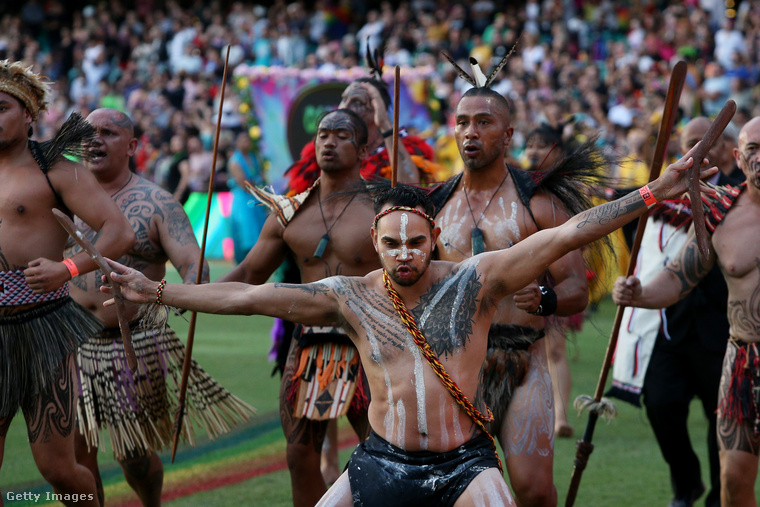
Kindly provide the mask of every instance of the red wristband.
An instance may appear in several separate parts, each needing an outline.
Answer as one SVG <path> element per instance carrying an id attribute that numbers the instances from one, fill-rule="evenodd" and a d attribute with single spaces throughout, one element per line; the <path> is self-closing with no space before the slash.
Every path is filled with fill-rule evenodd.
<path id="1" fill-rule="evenodd" d="M 647 185 L 645 185 L 638 190 L 645 203 L 648 208 L 651 207 L 657 203 L 657 201 Z"/>
<path id="2" fill-rule="evenodd" d="M 71 258 L 67 258 L 62 261 L 62 262 L 67 268 L 71 276 L 72 279 L 80 274 L 76 265 Z"/>

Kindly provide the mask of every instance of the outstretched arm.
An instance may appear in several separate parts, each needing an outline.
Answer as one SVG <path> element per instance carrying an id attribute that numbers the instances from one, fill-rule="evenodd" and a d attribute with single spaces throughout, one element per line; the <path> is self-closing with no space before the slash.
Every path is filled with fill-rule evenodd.
<path id="1" fill-rule="evenodd" d="M 646 211 L 647 206 L 641 193 L 637 190 L 615 201 L 600 205 L 578 214 L 559 227 L 539 231 L 508 249 L 483 254 L 481 269 L 488 273 L 490 289 L 497 298 L 521 289 L 558 259 L 567 253 L 603 237 Z M 678 161 L 668 166 L 660 177 L 647 186 L 657 201 L 673 198 L 685 192 L 688 186 L 689 169 L 693 162 L 691 156 L 696 146 Z M 717 167 L 706 168 L 703 166 L 700 173 L 702 179 L 717 173 Z"/>
<path id="2" fill-rule="evenodd" d="M 142 304 L 149 303 L 156 303 L 159 296 L 162 304 L 198 312 L 233 315 L 263 315 L 285 319 L 306 325 L 342 325 L 339 301 L 332 287 L 332 280 L 328 279 L 310 284 L 285 284 L 281 283 L 252 286 L 248 284 L 233 282 L 198 285 L 176 284 L 166 284 L 159 289 L 160 283 L 150 280 L 141 273 L 109 259 L 109 263 L 114 270 L 112 274 L 113 280 L 121 285 L 121 295 L 129 301 Z M 101 290 L 110 294 L 110 287 L 104 286 Z M 112 299 L 104 303 L 108 305 L 114 304 Z"/>
<path id="3" fill-rule="evenodd" d="M 696 287 L 712 268 L 716 260 L 716 255 L 712 247 L 707 259 L 700 254 L 694 228 L 692 228 L 688 239 L 677 256 L 668 263 L 664 270 L 660 272 L 646 285 L 642 286 L 639 279 L 635 277 L 626 278 L 621 276 L 616 281 L 613 288 L 613 300 L 619 305 L 647 308 L 663 308 L 671 305 L 682 299 L 692 290 Z"/>

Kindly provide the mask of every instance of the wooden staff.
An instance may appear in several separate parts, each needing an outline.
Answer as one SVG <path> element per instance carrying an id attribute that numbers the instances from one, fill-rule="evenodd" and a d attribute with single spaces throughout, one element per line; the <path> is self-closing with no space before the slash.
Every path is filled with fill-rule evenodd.
<path id="1" fill-rule="evenodd" d="M 126 316 L 126 312 L 124 300 L 121 296 L 120 285 L 112 280 L 110 276 L 112 270 L 105 259 L 88 239 L 78 230 L 69 216 L 57 209 L 53 207 L 52 212 L 62 226 L 84 251 L 89 255 L 99 268 L 106 276 L 112 288 L 123 345 L 128 366 L 132 372 L 136 371 L 138 366 L 136 357 L 132 342 L 131 333 L 128 320 Z"/>
<path id="2" fill-rule="evenodd" d="M 196 280 L 196 285 L 201 283 L 205 258 L 205 251 L 211 204 L 213 192 L 221 124 L 222 113 L 226 83 L 230 50 L 230 46 L 228 44 L 226 54 L 220 96 L 212 161 L 207 197 L 207 203 Z M 171 461 L 174 462 L 183 422 L 188 379 L 192 361 L 192 352 L 197 316 L 197 312 L 192 312 L 189 324 L 186 348 L 175 420 Z"/>
<path id="3" fill-rule="evenodd" d="M 581 478 L 589 457 L 594 447 L 592 441 L 594 429 L 602 408 L 601 400 L 613 354 L 615 350 L 622 319 L 624 307 L 619 305 L 616 315 L 604 361 L 595 393 L 594 400 L 589 413 L 589 419 L 582 439 L 577 442 L 577 451 L 565 506 L 571 507 L 574 503 Z M 682 88 L 685 80 L 687 67 L 685 62 L 679 61 L 673 68 L 655 148 L 654 155 L 650 166 L 649 181 L 655 180 L 659 175 L 664 162 L 665 150 L 669 141 Z M 633 243 L 627 272 L 627 276 L 631 276 L 635 268 L 638 252 L 646 225 L 648 212 L 638 218 L 638 224 Z"/>
<path id="4" fill-rule="evenodd" d="M 709 246 L 700 191 L 700 171 L 703 159 L 720 136 L 733 117 L 737 106 L 733 100 L 728 100 L 705 134 L 699 146 L 693 155 L 693 163 L 690 169 L 689 194 L 697 243 L 701 254 L 706 258 L 709 253 Z"/>
<path id="5" fill-rule="evenodd" d="M 397 64 L 395 67 L 394 84 L 394 97 L 393 120 L 392 147 L 391 174 L 391 186 L 395 187 L 397 183 L 398 161 L 399 128 L 399 113 L 400 77 L 400 68 Z"/>

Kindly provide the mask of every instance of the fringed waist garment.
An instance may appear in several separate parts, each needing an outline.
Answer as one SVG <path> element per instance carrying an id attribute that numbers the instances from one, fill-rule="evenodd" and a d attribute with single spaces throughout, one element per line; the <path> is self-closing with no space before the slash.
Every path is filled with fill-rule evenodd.
<path id="1" fill-rule="evenodd" d="M 321 420 L 335 419 L 348 413 L 357 414 L 366 413 L 369 405 L 368 390 L 358 351 L 342 329 L 333 327 L 309 327 L 303 326 L 298 337 L 297 368 L 287 394 L 289 407 L 293 407 L 294 417 Z"/>
<path id="2" fill-rule="evenodd" d="M 72 300 L 68 295 L 35 306 L 12 315 L 0 317 L 0 418 L 12 417 L 20 406 L 28 407 L 43 393 L 50 389 L 63 362 L 90 336 L 99 332 L 103 328 L 94 316 Z"/>
<path id="3" fill-rule="evenodd" d="M 487 351 L 484 370 L 484 401 L 494 414 L 493 428 L 499 428 L 515 389 L 523 383 L 526 374 L 530 363 L 530 354 L 529 347 L 544 335 L 544 331 L 525 326 L 506 324 L 493 324 L 489 330 Z"/>
<path id="4" fill-rule="evenodd" d="M 77 359 L 80 371 L 81 393 L 78 406 L 80 429 L 90 447 L 99 447 L 99 431 L 107 430 L 116 459 L 120 460 L 130 455 L 144 455 L 163 448 L 171 442 L 185 351 L 184 345 L 168 326 L 163 329 L 138 329 L 136 325 L 132 332 L 132 339 L 138 362 L 138 371 L 132 372 L 127 365 L 119 328 L 110 328 L 93 337 L 80 348 Z M 212 378 L 193 359 L 188 380 L 184 425 L 182 433 L 184 439 L 194 445 L 194 425 L 200 426 L 213 439 L 228 432 L 237 424 L 251 418 L 256 410 L 229 392 Z"/>

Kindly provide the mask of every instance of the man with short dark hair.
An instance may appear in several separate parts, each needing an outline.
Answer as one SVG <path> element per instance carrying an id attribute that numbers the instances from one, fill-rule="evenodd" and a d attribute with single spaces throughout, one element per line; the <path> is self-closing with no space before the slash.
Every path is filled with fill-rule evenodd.
<path id="1" fill-rule="evenodd" d="M 134 243 L 135 237 L 126 219 L 93 178 L 80 164 L 67 159 L 65 155 L 83 156 L 82 144 L 92 141 L 93 129 L 77 115 L 70 118 L 52 140 L 41 143 L 31 140 L 32 124 L 47 107 L 48 84 L 19 62 L 0 61 L 0 466 L 10 424 L 20 407 L 26 421 L 30 446 L 39 471 L 67 505 L 99 505 L 93 475 L 75 460 L 74 440 L 78 378 L 74 358 L 76 349 L 88 335 L 99 331 L 99 323 L 69 296 L 69 280 L 78 274 L 93 271 L 97 266 L 87 253 L 81 253 L 64 259 L 63 254 L 68 235 L 51 212 L 53 208 L 78 216 L 98 234 L 94 245 L 106 256 L 118 257 Z"/>
<path id="2" fill-rule="evenodd" d="M 498 438 L 505 455 L 507 472 L 517 501 L 524 507 L 556 505 L 557 495 L 553 480 L 554 400 L 544 337 L 545 317 L 553 314 L 568 316 L 583 311 L 588 301 L 588 291 L 583 257 L 580 251 L 574 251 L 551 263 L 538 280 L 501 300 L 489 333 L 489 344 L 484 375 L 486 401 L 496 416 L 491 430 Z M 438 257 L 443 260 L 460 262 L 479 253 L 510 248 L 539 231 L 562 224 L 569 218 L 568 209 L 556 194 L 537 185 L 534 176 L 505 164 L 505 156 L 513 134 L 509 104 L 501 94 L 487 87 L 474 87 L 465 92 L 456 109 L 455 136 L 465 168 L 463 173 L 450 179 L 435 190 L 433 197 L 438 207 L 436 216 L 442 230 L 438 240 Z"/>
<path id="3" fill-rule="evenodd" d="M 311 326 L 341 326 L 358 349 L 372 395 L 368 413 L 373 434 L 355 450 L 346 470 L 318 505 L 342 506 L 433 505 L 474 504 L 515 505 L 501 473 L 495 442 L 485 426 L 494 418 L 483 400 L 483 366 L 486 354 L 488 332 L 501 300 L 531 282 L 556 259 L 611 232 L 643 212 L 657 201 L 682 193 L 687 188 L 688 170 L 692 163 L 691 153 L 668 167 L 656 181 L 627 196 L 576 215 L 557 228 L 540 231 L 508 249 L 479 254 L 460 263 L 431 260 L 440 231 L 430 214 L 433 208 L 424 190 L 401 186 L 375 195 L 375 217 L 370 234 L 383 268 L 362 276 L 334 276 L 309 284 L 211 284 L 204 286 L 187 286 L 150 281 L 140 273 L 112 261 L 115 282 L 121 284 L 123 297 L 135 303 L 155 303 L 158 295 L 165 304 L 204 312 L 232 314 L 262 314 L 289 319 Z M 717 168 L 701 170 L 703 178 L 715 173 Z"/>
<path id="4" fill-rule="evenodd" d="M 366 227 L 373 215 L 370 203 L 354 193 L 358 186 L 363 186 L 360 168 L 367 151 L 367 129 L 361 118 L 350 109 L 338 109 L 323 116 L 318 123 L 314 152 L 322 174 L 313 187 L 293 197 L 270 194 L 255 188 L 256 196 L 272 210 L 256 243 L 242 263 L 217 281 L 238 281 L 256 285 L 266 282 L 287 254 L 292 254 L 303 282 L 313 282 L 332 275 L 361 276 L 380 267 Z M 290 472 L 294 506 L 312 507 L 326 491 L 326 482 L 320 472 L 320 453 L 329 423 L 345 413 L 362 441 L 368 434 L 366 385 L 356 349 L 344 331 L 337 326 L 304 326 L 297 328 L 289 348 L 281 382 L 280 403 L 281 422 L 287 441 L 287 460 Z"/>

